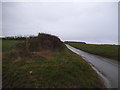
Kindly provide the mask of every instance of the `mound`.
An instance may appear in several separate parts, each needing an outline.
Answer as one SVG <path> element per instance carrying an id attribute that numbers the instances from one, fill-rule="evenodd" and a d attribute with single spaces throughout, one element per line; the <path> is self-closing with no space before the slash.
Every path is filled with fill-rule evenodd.
<path id="1" fill-rule="evenodd" d="M 22 55 L 23 54 L 25 55 L 29 53 L 30 54 L 32 52 L 36 52 L 51 51 L 57 51 L 62 49 L 64 45 L 62 41 L 57 37 L 53 35 L 41 33 L 39 33 L 38 36 L 34 37 L 25 38 L 27 39 L 24 41 L 24 43 L 18 45 L 19 49 Z"/>
<path id="2" fill-rule="evenodd" d="M 41 34 L 39 33 L 37 37 L 32 38 L 28 40 L 28 49 L 33 52 L 33 51 L 37 51 L 50 50 L 57 50 L 61 49 L 62 45 L 63 47 L 63 42 L 57 37 L 52 35 L 46 34 Z"/>

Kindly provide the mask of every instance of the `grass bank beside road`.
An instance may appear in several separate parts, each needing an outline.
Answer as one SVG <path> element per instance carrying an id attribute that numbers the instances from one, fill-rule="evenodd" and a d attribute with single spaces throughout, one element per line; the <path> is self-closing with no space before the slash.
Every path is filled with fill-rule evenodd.
<path id="1" fill-rule="evenodd" d="M 1 53 L 3 54 L 2 59 L 2 67 L 3 71 L 2 76 L 3 84 L 3 88 L 16 88 L 14 87 L 21 88 L 19 87 L 26 88 L 101 88 L 102 86 L 102 85 L 95 71 L 91 68 L 89 64 L 85 61 L 78 55 L 72 52 L 65 47 L 64 46 L 64 50 L 57 52 L 50 52 L 53 53 L 50 57 L 44 56 L 44 55 L 40 57 L 41 56 L 28 57 L 22 58 L 24 57 L 20 57 L 18 52 L 16 49 L 16 44 L 20 43 L 22 41 L 10 40 L 3 40 L 2 43 L 3 47 L 2 45 L 3 52 Z"/>
<path id="2" fill-rule="evenodd" d="M 104 45 L 90 44 L 83 44 L 75 43 L 69 42 L 71 43 L 67 42 L 66 44 L 68 44 L 76 48 L 90 53 L 98 55 L 109 58 L 113 59 L 118 60 L 118 49 L 119 45 Z"/>

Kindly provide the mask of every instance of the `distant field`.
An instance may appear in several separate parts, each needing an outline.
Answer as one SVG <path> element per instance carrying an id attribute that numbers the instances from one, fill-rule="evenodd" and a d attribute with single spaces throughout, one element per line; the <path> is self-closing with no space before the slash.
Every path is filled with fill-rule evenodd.
<path id="1" fill-rule="evenodd" d="M 47 57 L 47 55 L 44 57 L 37 56 L 31 57 L 27 57 L 25 58 L 19 57 L 19 53 L 16 49 L 16 44 L 20 43 L 22 41 L 8 40 L 3 40 L 3 44 L 2 48 L 3 50 L 2 55 L 2 65 L 3 71 L 2 75 L 3 83 L 3 88 L 16 88 L 14 87 L 20 88 L 18 87 L 27 88 L 79 88 L 85 88 L 83 87 L 90 88 L 98 88 L 102 87 L 102 85 L 97 75 L 86 61 L 85 61 L 79 56 L 73 53 L 65 47 L 63 48 L 66 48 L 62 51 L 58 52 L 54 52 L 54 53 L 51 57 Z"/>
<path id="2" fill-rule="evenodd" d="M 118 45 L 104 45 L 90 44 L 84 44 L 74 43 L 70 43 L 68 42 L 66 43 L 74 47 L 87 52 L 98 55 L 109 58 L 113 59 L 118 60 Z"/>

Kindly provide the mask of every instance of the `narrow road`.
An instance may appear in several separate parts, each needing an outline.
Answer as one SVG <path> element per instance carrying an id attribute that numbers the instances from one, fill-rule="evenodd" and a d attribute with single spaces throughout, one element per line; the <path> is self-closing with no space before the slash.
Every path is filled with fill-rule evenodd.
<path id="1" fill-rule="evenodd" d="M 107 88 L 118 88 L 119 84 L 118 86 L 118 69 L 120 72 L 120 67 L 118 67 L 118 62 L 114 60 L 106 58 L 92 54 L 85 52 L 81 50 L 75 48 L 71 46 L 66 44 L 67 48 L 74 52 L 75 53 L 76 53 L 82 57 L 82 58 L 88 62 L 97 73 L 100 77 L 104 84 Z"/>

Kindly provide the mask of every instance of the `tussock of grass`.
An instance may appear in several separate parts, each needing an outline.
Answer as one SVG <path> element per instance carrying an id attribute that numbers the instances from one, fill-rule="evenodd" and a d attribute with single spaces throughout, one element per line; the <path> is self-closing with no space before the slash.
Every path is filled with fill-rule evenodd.
<path id="1" fill-rule="evenodd" d="M 74 47 L 84 51 L 98 55 L 109 58 L 113 59 L 118 60 L 118 46 L 120 45 L 102 45 L 90 44 L 86 44 L 72 43 L 73 42 L 69 43 L 70 42 L 66 43 Z"/>
<path id="2" fill-rule="evenodd" d="M 29 58 L 27 57 L 21 58 L 18 54 L 16 58 L 10 58 L 10 56 L 8 50 L 9 48 L 9 51 L 15 50 L 15 46 L 18 42 L 22 42 L 20 41 L 3 41 L 3 66 L 3 74 L 2 72 L 3 78 L 3 88 L 16 88 L 14 87 L 21 88 L 19 87 L 26 88 L 98 88 L 102 87 L 102 85 L 97 75 L 93 70 L 88 63 L 84 61 L 81 57 L 72 52 L 65 47 L 64 48 L 64 49 L 58 52 L 57 50 L 53 55 L 51 55 L 53 56 L 48 58 L 44 57 L 36 56 Z"/>

